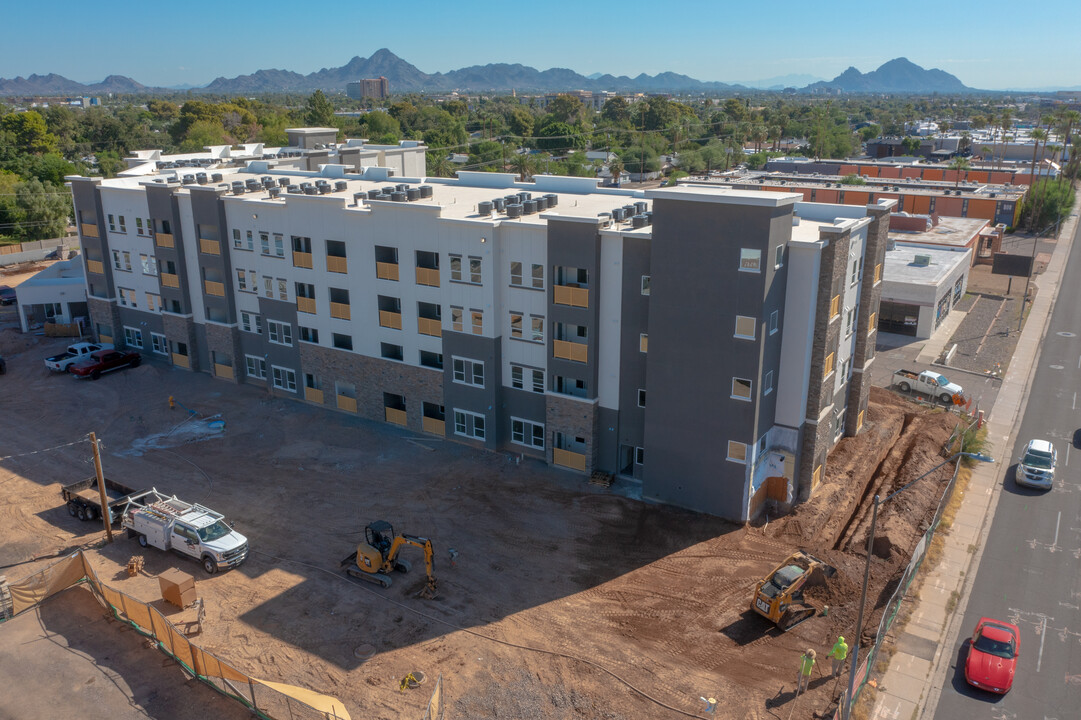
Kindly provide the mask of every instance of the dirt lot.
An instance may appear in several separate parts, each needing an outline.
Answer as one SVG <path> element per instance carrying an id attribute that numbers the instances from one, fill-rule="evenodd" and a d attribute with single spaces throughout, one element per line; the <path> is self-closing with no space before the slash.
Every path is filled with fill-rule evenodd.
<path id="1" fill-rule="evenodd" d="M 704 515 L 649 505 L 590 485 L 577 476 L 471 449 L 271 396 L 257 387 L 238 386 L 152 362 L 90 382 L 46 374 L 41 360 L 64 343 L 0 329 L 0 351 L 8 360 L 8 375 L 0 377 L 0 408 L 5 420 L 0 442 L 0 567 L 14 580 L 48 564 L 34 557 L 100 541 L 102 530 L 69 517 L 59 498 L 59 485 L 93 473 L 87 442 L 32 455 L 8 456 L 76 441 L 93 429 L 103 441 L 105 475 L 133 486 L 153 486 L 224 511 L 249 538 L 253 554 L 238 570 L 207 577 L 194 563 L 154 550 L 145 551 L 146 574 L 128 579 L 122 567 L 139 546 L 123 538 L 89 555 L 115 588 L 147 600 L 159 599 L 156 575 L 172 566 L 194 574 L 208 610 L 203 645 L 259 678 L 300 685 L 341 698 L 356 718 L 420 718 L 431 686 L 401 694 L 397 681 L 410 670 L 445 676 L 448 717 L 583 718 L 702 717 L 701 695 L 718 697 L 727 717 L 788 717 L 799 653 L 812 645 L 823 659 L 837 634 L 853 634 L 870 500 L 936 465 L 953 425 L 949 415 L 908 406 L 885 391 L 875 391 L 861 438 L 844 440 L 829 458 L 825 479 L 814 500 L 787 517 L 744 529 Z M 840 568 L 828 595 L 830 613 L 781 634 L 747 609 L 754 582 L 796 548 L 806 549 Z M 367 522 L 389 520 L 397 531 L 429 536 L 436 544 L 440 596 L 432 602 L 414 597 L 424 584 L 419 561 L 387 590 L 343 578 L 337 564 L 353 550 Z M 942 483 L 929 479 L 888 505 L 881 519 L 871 598 L 883 601 L 934 507 Z M 122 641 L 49 607 L 39 611 L 41 635 L 79 648 L 98 668 L 109 666 Z M 61 685 L 54 660 L 30 642 L 18 645 L 27 692 L 48 695 L 81 681 L 65 672 Z M 133 690 L 130 710 L 160 718 L 185 717 L 174 704 L 188 695 L 175 689 L 155 699 Z M 816 678 L 793 718 L 827 708 L 833 682 Z M 170 395 L 204 417 L 222 414 L 227 428 L 219 434 L 166 403 Z M 138 662 L 116 668 L 126 688 L 153 687 Z M 232 716 L 234 704 L 189 686 L 197 702 L 221 705 L 208 715 Z M 144 646 L 146 673 L 161 678 L 161 656 Z M 363 663 L 353 651 L 364 644 L 375 647 L 375 657 Z M 82 615 L 101 616 L 87 595 Z M 52 603 L 80 602 L 75 589 Z"/>

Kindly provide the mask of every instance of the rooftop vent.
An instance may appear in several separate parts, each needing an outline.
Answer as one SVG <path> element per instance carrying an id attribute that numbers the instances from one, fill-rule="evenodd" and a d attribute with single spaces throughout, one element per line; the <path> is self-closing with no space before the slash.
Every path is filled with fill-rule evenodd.
<path id="1" fill-rule="evenodd" d="M 931 263 L 931 256 L 924 254 L 918 254 L 914 256 L 913 265 L 921 267 L 928 267 Z"/>

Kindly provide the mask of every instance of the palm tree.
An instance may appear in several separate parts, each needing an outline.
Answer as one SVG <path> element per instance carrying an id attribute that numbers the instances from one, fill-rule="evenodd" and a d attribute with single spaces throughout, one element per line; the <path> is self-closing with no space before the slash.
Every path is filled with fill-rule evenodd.
<path id="1" fill-rule="evenodd" d="M 1037 175 L 1036 170 L 1036 159 L 1039 146 L 1041 139 L 1046 139 L 1046 133 L 1038 128 L 1035 128 L 1031 133 L 1034 146 L 1030 174 L 1030 188 L 1034 188 L 1036 184 L 1036 179 Z"/>
<path id="2" fill-rule="evenodd" d="M 955 188 L 958 187 L 961 180 L 964 175 L 971 167 L 971 163 L 967 157 L 958 156 L 954 158 L 949 167 L 952 170 L 958 171 L 955 182 Z"/>
<path id="3" fill-rule="evenodd" d="M 1000 120 L 1000 125 L 1003 135 L 1003 151 L 1002 156 L 997 158 L 999 167 L 1001 169 L 1001 164 L 1006 152 L 1006 147 L 1010 139 L 1006 134 L 1012 126 L 1013 108 L 1007 107 L 1001 111 Z"/>
<path id="4" fill-rule="evenodd" d="M 532 155 L 527 152 L 520 152 L 515 154 L 511 161 L 511 165 L 519 174 L 521 182 L 526 182 L 527 175 L 531 175 L 534 171 L 535 164 Z"/>
<path id="5" fill-rule="evenodd" d="M 620 178 L 624 171 L 624 165 L 619 159 L 612 161 L 609 165 L 609 172 L 613 180 L 613 184 L 618 186 Z"/>

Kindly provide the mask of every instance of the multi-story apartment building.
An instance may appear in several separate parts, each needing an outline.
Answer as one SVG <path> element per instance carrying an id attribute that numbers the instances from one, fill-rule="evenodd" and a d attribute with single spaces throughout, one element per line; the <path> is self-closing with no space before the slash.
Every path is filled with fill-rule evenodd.
<path id="1" fill-rule="evenodd" d="M 457 180 L 390 178 L 387 168 L 368 167 L 361 175 L 331 164 L 317 172 L 277 171 L 270 162 L 252 162 L 244 171 L 226 170 L 219 184 L 183 183 L 183 177 L 69 178 L 84 252 L 90 314 L 99 337 L 225 381 L 269 386 L 272 393 L 494 450 L 507 450 L 581 472 L 601 471 L 638 479 L 645 497 L 741 521 L 757 512 L 768 497 L 785 506 L 812 491 L 829 447 L 861 426 L 868 391 L 864 371 L 873 360 L 873 332 L 890 202 L 869 206 L 861 219 L 784 193 L 693 187 L 637 191 L 598 189 L 593 179 L 538 176 L 526 185 L 511 175 L 462 172 Z"/>
<path id="2" fill-rule="evenodd" d="M 364 79 L 347 83 L 347 96 L 354 99 L 372 98 L 378 100 L 385 100 L 389 95 L 389 83 L 386 77 L 381 76 L 378 78 Z"/>

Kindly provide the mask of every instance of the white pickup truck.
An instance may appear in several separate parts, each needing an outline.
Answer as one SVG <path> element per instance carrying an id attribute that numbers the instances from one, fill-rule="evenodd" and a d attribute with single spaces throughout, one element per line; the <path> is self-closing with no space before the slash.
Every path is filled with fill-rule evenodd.
<path id="1" fill-rule="evenodd" d="M 48 370 L 56 372 L 66 372 L 74 364 L 89 358 L 91 353 L 101 350 L 113 350 L 113 344 L 81 342 L 68 346 L 65 352 L 45 359 L 45 366 Z"/>
<path id="2" fill-rule="evenodd" d="M 223 515 L 196 503 L 187 503 L 174 496 L 142 507 L 131 508 L 122 518 L 122 527 L 128 531 L 128 535 L 138 537 L 139 544 L 143 547 L 151 546 L 164 550 L 171 550 L 199 561 L 209 575 L 221 569 L 236 567 L 246 559 L 248 552 L 248 544 L 246 538 L 229 527 L 224 521 Z"/>
<path id="3" fill-rule="evenodd" d="M 951 382 L 944 376 L 938 373 L 930 371 L 919 372 L 901 369 L 895 372 L 893 376 L 893 383 L 903 392 L 915 391 L 927 395 L 933 399 L 938 399 L 946 403 L 952 403 L 954 396 L 959 396 L 963 394 L 963 389 L 960 385 Z"/>

